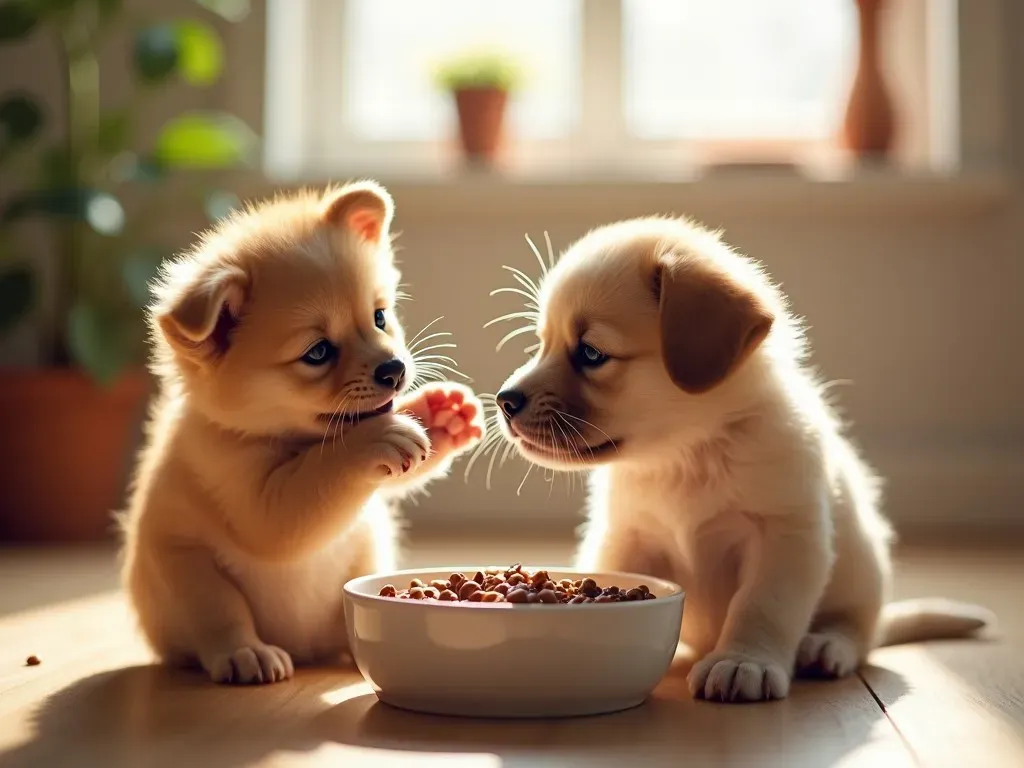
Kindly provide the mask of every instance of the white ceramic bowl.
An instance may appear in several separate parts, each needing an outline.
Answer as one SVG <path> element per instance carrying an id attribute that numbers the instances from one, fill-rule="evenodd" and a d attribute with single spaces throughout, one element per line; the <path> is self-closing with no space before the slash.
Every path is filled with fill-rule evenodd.
<path id="1" fill-rule="evenodd" d="M 351 651 L 360 671 L 383 702 L 401 708 L 437 714 L 488 717 L 548 717 L 588 715 L 622 710 L 641 704 L 666 673 L 678 643 L 684 596 L 680 585 L 650 577 L 623 573 L 587 573 L 546 567 L 554 580 L 593 577 L 602 585 L 629 588 L 645 583 L 658 599 L 616 603 L 568 605 L 564 604 L 456 603 L 383 598 L 377 593 L 388 583 L 402 590 L 415 577 L 427 582 L 448 577 L 454 571 L 470 573 L 485 569 L 473 566 L 379 574 L 354 579 L 345 585 L 345 610 Z"/>

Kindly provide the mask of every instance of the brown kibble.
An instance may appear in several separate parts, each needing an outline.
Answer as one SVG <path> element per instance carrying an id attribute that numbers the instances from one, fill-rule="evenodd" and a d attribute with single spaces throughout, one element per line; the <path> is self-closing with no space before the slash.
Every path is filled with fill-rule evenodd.
<path id="1" fill-rule="evenodd" d="M 479 583 L 473 580 L 462 583 L 459 589 L 458 593 L 460 600 L 467 600 L 473 594 L 480 591 L 481 587 Z"/>
<path id="2" fill-rule="evenodd" d="M 26 658 L 25 665 L 28 666 L 37 666 L 41 664 L 41 661 L 37 655 L 31 655 Z"/>
<path id="3" fill-rule="evenodd" d="M 655 598 L 646 584 L 627 590 L 613 584 L 603 588 L 592 576 L 577 580 L 552 578 L 547 571 L 539 570 L 533 573 L 523 569 L 521 563 L 516 563 L 506 569 L 491 567 L 476 572 L 473 578 L 459 572 L 452 573 L 448 579 L 432 579 L 428 585 L 418 578 L 411 579 L 409 589 L 399 590 L 389 583 L 380 589 L 380 596 L 402 599 L 429 599 L 447 602 L 499 602 L 561 604 L 607 603 L 651 599 Z"/>

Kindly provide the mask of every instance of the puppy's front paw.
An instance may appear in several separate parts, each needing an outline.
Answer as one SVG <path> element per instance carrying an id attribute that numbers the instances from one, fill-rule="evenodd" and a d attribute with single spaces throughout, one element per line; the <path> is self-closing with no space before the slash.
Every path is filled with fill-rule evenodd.
<path id="1" fill-rule="evenodd" d="M 696 698 L 726 702 L 751 702 L 786 698 L 790 684 L 790 676 L 783 667 L 775 661 L 733 652 L 715 652 L 706 656 L 694 665 L 688 677 L 690 692 Z"/>
<path id="2" fill-rule="evenodd" d="M 253 643 L 227 652 L 218 652 L 203 660 L 203 664 L 212 680 L 218 683 L 241 684 L 263 684 L 279 682 L 291 678 L 294 673 L 293 663 L 288 653 L 278 647 L 257 643 Z"/>
<path id="3" fill-rule="evenodd" d="M 430 450 L 431 444 L 425 430 L 415 419 L 401 415 L 389 415 L 375 418 L 363 424 L 366 458 L 373 472 L 382 478 L 397 477 L 415 471 L 426 458 Z"/>
<path id="4" fill-rule="evenodd" d="M 452 382 L 445 382 L 426 386 L 413 393 L 410 398 L 399 405 L 399 409 L 413 413 L 426 427 L 433 454 L 440 458 L 461 453 L 479 441 L 484 436 L 483 408 L 480 401 L 468 387 Z"/>

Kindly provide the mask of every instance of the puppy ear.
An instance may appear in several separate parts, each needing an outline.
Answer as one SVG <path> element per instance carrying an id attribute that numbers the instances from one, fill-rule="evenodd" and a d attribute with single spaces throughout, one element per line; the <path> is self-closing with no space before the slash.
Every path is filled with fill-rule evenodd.
<path id="1" fill-rule="evenodd" d="M 389 231 L 394 209 L 393 200 L 384 187 L 372 181 L 363 181 L 350 184 L 327 196 L 324 200 L 322 218 L 330 225 L 352 231 L 362 238 L 374 244 L 378 243 Z"/>
<path id="2" fill-rule="evenodd" d="M 722 382 L 754 352 L 767 336 L 774 321 L 774 315 L 753 295 L 745 288 L 707 266 L 690 262 L 673 255 L 662 257 L 656 279 L 660 305 L 660 323 L 662 356 L 671 379 L 683 391 L 694 394 L 707 392 Z"/>
<path id="3" fill-rule="evenodd" d="M 172 290 L 154 310 L 154 316 L 166 339 L 179 352 L 199 362 L 204 361 L 227 350 L 231 330 L 236 326 L 244 303 L 247 280 L 245 273 L 236 267 L 219 267 L 203 273 L 188 281 L 176 290 Z"/>

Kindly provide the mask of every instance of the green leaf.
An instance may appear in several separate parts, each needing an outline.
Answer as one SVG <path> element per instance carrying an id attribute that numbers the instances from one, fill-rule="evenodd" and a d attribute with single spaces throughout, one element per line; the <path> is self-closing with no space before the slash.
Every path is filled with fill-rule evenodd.
<path id="1" fill-rule="evenodd" d="M 0 42 L 16 40 L 27 36 L 33 29 L 39 20 L 38 15 L 27 0 L 8 0 L 0 4 Z"/>
<path id="2" fill-rule="evenodd" d="M 242 204 L 238 196 L 228 191 L 218 190 L 210 193 L 206 196 L 204 203 L 204 208 L 208 218 L 211 223 L 215 223 L 227 217 L 234 211 L 241 208 Z"/>
<path id="3" fill-rule="evenodd" d="M 111 194 L 94 190 L 77 188 L 60 188 L 29 192 L 16 197 L 9 202 L 0 216 L 0 222 L 9 223 L 29 215 L 37 213 L 61 218 L 82 220 L 88 223 L 97 233 L 110 236 L 120 234 L 125 222 L 125 213 L 119 201 Z"/>
<path id="4" fill-rule="evenodd" d="M 247 164 L 252 160 L 258 141 L 251 129 L 239 118 L 223 113 L 188 113 L 172 120 L 165 125 L 158 137 L 155 156 L 163 165 L 176 168 L 201 169 L 222 169 Z"/>
<path id="5" fill-rule="evenodd" d="M 150 286 L 159 271 L 162 262 L 166 254 L 162 249 L 155 247 L 147 247 L 129 253 L 122 261 L 122 279 L 126 291 L 135 306 L 139 308 L 144 308 L 149 304 L 151 299 Z"/>
<path id="6" fill-rule="evenodd" d="M 131 361 L 132 357 L 117 317 L 83 301 L 79 301 L 71 309 L 68 316 L 68 342 L 73 359 L 90 373 L 101 385 L 111 384 Z"/>
<path id="7" fill-rule="evenodd" d="M 100 151 L 112 156 L 125 148 L 131 127 L 131 116 L 128 110 L 121 108 L 104 113 L 100 118 L 97 128 L 97 145 Z"/>
<path id="8" fill-rule="evenodd" d="M 177 40 L 177 67 L 183 79 L 192 86 L 207 86 L 217 81 L 222 71 L 224 55 L 221 41 L 214 29 L 206 24 L 194 21 L 184 21 L 176 24 L 175 29 Z"/>
<path id="9" fill-rule="evenodd" d="M 36 101 L 26 94 L 14 93 L 6 96 L 0 101 L 0 139 L 5 143 L 13 144 L 26 142 L 36 135 L 43 125 L 43 111 Z"/>
<path id="10" fill-rule="evenodd" d="M 136 73 L 145 83 L 159 83 L 176 71 L 179 53 L 177 36 L 173 26 L 162 24 L 144 28 L 137 33 L 134 51 L 134 65 Z"/>
<path id="11" fill-rule="evenodd" d="M 12 329 L 28 312 L 32 305 L 36 295 L 36 287 L 33 271 L 26 265 L 19 265 L 0 275 L 0 333 L 4 333 Z"/>
<path id="12" fill-rule="evenodd" d="M 222 43 L 216 31 L 209 25 L 195 20 L 149 26 L 141 30 L 136 37 L 134 62 L 136 70 L 142 80 L 149 83 L 158 83 L 164 81 L 176 72 L 188 83 L 195 86 L 207 86 L 217 81 L 222 71 L 224 56 Z"/>
<path id="13" fill-rule="evenodd" d="M 238 22 L 246 18 L 250 11 L 250 0 L 194 0 L 198 5 L 230 22 Z"/>

